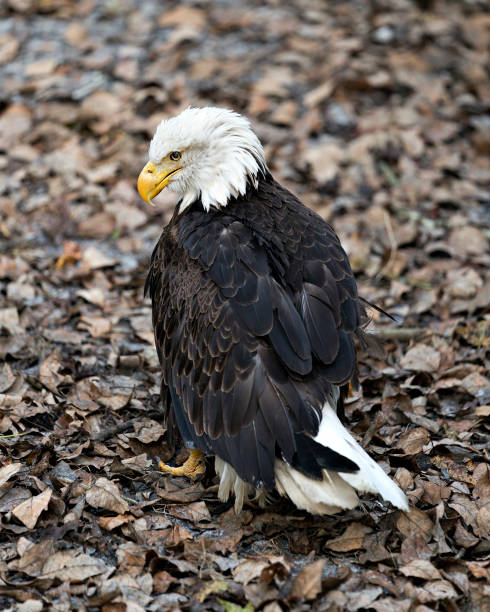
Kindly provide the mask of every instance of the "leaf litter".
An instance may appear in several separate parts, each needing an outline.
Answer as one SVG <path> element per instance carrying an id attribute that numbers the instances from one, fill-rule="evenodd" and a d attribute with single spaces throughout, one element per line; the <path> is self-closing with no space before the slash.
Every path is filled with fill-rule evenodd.
<path id="1" fill-rule="evenodd" d="M 38 2 L 11 0 L 0 7 L 0 304 L 0 604 L 6 610 L 76 609 L 125 610 L 375 610 L 379 612 L 485 610 L 490 596 L 490 475 L 488 463 L 490 304 L 489 128 L 488 17 L 483 2 L 394 1 L 390 3 L 256 2 L 170 3 L 45 0 Z M 351 259 L 363 297 L 396 316 L 396 324 L 372 309 L 372 326 L 386 351 L 360 355 L 360 388 L 345 407 L 354 434 L 409 495 L 411 511 L 394 512 L 366 495 L 360 508 L 332 517 L 311 517 L 277 498 L 264 510 L 250 504 L 240 516 L 217 500 L 217 484 L 211 468 L 199 483 L 165 476 L 156 470 L 157 458 L 172 459 L 160 413 L 158 360 L 153 346 L 150 305 L 142 294 L 150 253 L 175 204 L 171 194 L 162 193 L 154 209 L 139 201 L 134 185 L 156 124 L 189 105 L 228 105 L 249 116 L 263 142 L 272 173 L 335 226 Z M 177 449 L 176 461 L 185 459 L 185 449 Z"/>

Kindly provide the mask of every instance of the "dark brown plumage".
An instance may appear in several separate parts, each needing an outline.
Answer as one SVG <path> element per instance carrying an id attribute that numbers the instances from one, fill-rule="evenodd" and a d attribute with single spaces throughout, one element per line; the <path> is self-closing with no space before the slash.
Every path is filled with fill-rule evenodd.
<path id="1" fill-rule="evenodd" d="M 152 300 L 156 345 L 163 372 L 162 396 L 170 427 L 177 427 L 187 446 L 215 454 L 234 467 L 239 476 L 256 487 L 274 488 L 274 457 L 280 456 L 307 476 L 320 479 L 324 468 L 348 473 L 359 469 L 353 461 L 317 443 L 311 438 L 317 434 L 323 405 L 333 393 L 333 385 L 345 385 L 354 375 L 356 364 L 353 335 L 360 334 L 360 308 L 355 281 L 346 255 L 332 227 L 267 174 L 260 176 L 257 189 L 250 185 L 245 195 L 230 199 L 225 209 L 204 210 L 198 200 L 180 214 L 176 211 L 153 252 L 146 288 Z"/>

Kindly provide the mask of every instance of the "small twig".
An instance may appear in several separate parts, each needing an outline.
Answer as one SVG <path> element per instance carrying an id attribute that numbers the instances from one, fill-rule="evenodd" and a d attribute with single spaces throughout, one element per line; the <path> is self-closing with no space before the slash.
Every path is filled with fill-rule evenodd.
<path id="1" fill-rule="evenodd" d="M 12 434 L 4 435 L 0 435 L 0 438 L 12 438 L 24 436 L 29 434 L 31 432 L 23 432 L 21 433 Z"/>
<path id="2" fill-rule="evenodd" d="M 139 418 L 134 418 L 127 421 L 122 422 L 116 425 L 103 430 L 92 436 L 91 439 L 95 441 L 104 441 L 110 437 L 114 435 L 122 432 L 130 428 L 133 424 L 139 420 Z"/>
<path id="3" fill-rule="evenodd" d="M 433 332 L 429 329 L 425 328 L 393 328 L 379 328 L 374 330 L 370 330 L 369 333 L 375 336 L 386 339 L 401 340 L 408 340 L 416 338 L 424 334 L 430 334 Z"/>

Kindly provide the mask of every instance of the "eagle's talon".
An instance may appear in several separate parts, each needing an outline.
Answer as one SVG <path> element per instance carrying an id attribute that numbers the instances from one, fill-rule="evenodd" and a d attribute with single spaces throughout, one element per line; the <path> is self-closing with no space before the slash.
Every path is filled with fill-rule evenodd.
<path id="1" fill-rule="evenodd" d="M 184 476 L 192 480 L 196 480 L 204 474 L 206 469 L 205 462 L 205 456 L 203 452 L 195 449 L 196 450 L 191 450 L 189 457 L 181 466 L 174 467 L 166 465 L 163 461 L 159 461 L 158 466 L 161 471 L 176 476 Z"/>

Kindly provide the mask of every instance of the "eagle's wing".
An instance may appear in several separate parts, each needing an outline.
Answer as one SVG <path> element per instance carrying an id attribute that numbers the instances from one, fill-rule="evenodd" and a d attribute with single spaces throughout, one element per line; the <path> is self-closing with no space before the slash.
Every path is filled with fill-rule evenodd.
<path id="1" fill-rule="evenodd" d="M 208 216 L 207 222 L 192 223 L 192 213 L 180 227 L 176 250 L 162 263 L 163 254 L 157 245 L 147 285 L 152 296 L 155 337 L 164 379 L 181 434 L 187 444 L 217 455 L 232 465 L 240 477 L 258 487 L 263 484 L 268 488 L 274 487 L 274 462 L 277 448 L 288 463 L 321 478 L 321 467 L 346 472 L 358 469 L 352 461 L 326 449 L 319 464 L 309 455 L 304 433 L 317 434 L 321 410 L 332 384 L 343 384 L 351 378 L 355 367 L 355 354 L 351 334 L 359 327 L 359 307 L 354 279 L 347 259 L 334 232 L 320 217 L 301 206 L 293 233 L 285 220 L 284 229 L 290 236 L 278 236 L 264 226 L 262 232 L 256 232 L 244 221 L 224 214 Z M 289 239 L 286 258 L 282 244 Z"/>

